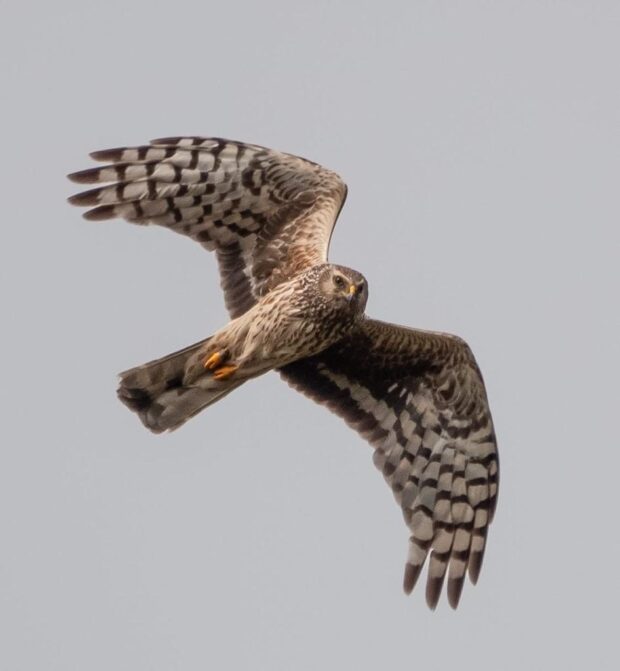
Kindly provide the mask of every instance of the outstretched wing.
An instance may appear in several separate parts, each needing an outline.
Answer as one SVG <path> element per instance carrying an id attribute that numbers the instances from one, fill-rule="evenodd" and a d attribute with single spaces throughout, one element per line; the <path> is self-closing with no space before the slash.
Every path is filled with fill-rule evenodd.
<path id="1" fill-rule="evenodd" d="M 453 609 L 458 605 L 466 571 L 474 584 L 478 580 L 489 526 L 495 509 L 498 484 L 498 457 L 493 426 L 483 381 L 471 351 L 463 341 L 453 336 L 414 330 L 366 319 L 356 334 L 316 356 L 295 362 L 281 369 L 281 374 L 290 385 L 338 414 L 375 448 L 374 462 L 383 473 L 403 511 L 411 536 L 404 580 L 405 592 L 411 592 L 430 551 L 426 599 L 432 609 L 437 604 L 448 566 L 448 598 Z"/>
<path id="2" fill-rule="evenodd" d="M 92 157 L 109 165 L 73 173 L 68 177 L 75 182 L 107 184 L 73 196 L 69 200 L 72 204 L 93 207 L 84 214 L 86 219 L 101 220 L 120 217 L 137 224 L 157 224 L 188 236 L 217 253 L 226 304 L 232 317 L 239 316 L 276 285 L 309 267 L 326 261 L 332 229 L 346 196 L 346 186 L 337 174 L 307 160 L 258 146 L 216 138 L 176 137 L 155 140 L 149 145 L 92 152 Z"/>

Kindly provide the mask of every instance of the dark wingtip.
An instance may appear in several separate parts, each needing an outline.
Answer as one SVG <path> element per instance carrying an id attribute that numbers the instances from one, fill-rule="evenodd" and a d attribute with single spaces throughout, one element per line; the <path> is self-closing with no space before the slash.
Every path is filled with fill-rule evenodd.
<path id="1" fill-rule="evenodd" d="M 448 586 L 447 590 L 448 600 L 451 607 L 456 610 L 458 606 L 461 596 L 464 583 L 464 574 L 456 578 L 448 578 Z"/>
<path id="2" fill-rule="evenodd" d="M 469 559 L 468 570 L 470 581 L 475 585 L 479 578 L 486 548 L 486 544 L 488 529 L 487 526 L 474 530 L 474 539 L 481 541 L 481 548 L 472 549 Z"/>
<path id="3" fill-rule="evenodd" d="M 98 161 L 113 162 L 120 160 L 122 157 L 123 153 L 126 149 L 126 147 L 118 147 L 114 148 L 90 152 L 89 156 L 93 159 Z"/>
<path id="4" fill-rule="evenodd" d="M 150 140 L 150 145 L 178 145 L 181 140 L 186 139 L 184 136 L 172 136 L 168 137 L 157 138 Z"/>
<path id="5" fill-rule="evenodd" d="M 414 588 L 419 577 L 421 571 L 422 565 L 414 566 L 413 564 L 407 563 L 405 567 L 403 582 L 403 587 L 404 591 L 408 596 L 412 592 Z"/>
<path id="6" fill-rule="evenodd" d="M 98 201 L 98 197 L 102 189 L 98 188 L 85 191 L 73 195 L 68 198 L 68 202 L 74 205 L 84 206 L 85 205 L 96 205 Z"/>
<path id="7" fill-rule="evenodd" d="M 83 218 L 90 221 L 101 221 L 116 218 L 115 205 L 102 205 L 87 211 L 83 214 Z"/>
<path id="8" fill-rule="evenodd" d="M 82 176 L 83 172 L 88 172 L 86 171 L 79 171 L 67 174 L 67 178 L 71 181 L 77 183 L 84 183 Z"/>
<path id="9" fill-rule="evenodd" d="M 426 592 L 426 603 L 431 610 L 435 610 L 438 604 L 444 581 L 444 574 L 440 577 L 430 577 L 427 579 Z"/>
<path id="10" fill-rule="evenodd" d="M 67 175 L 68 179 L 73 182 L 82 184 L 87 183 L 97 183 L 100 172 L 100 168 L 93 168 L 71 173 Z"/>
<path id="11" fill-rule="evenodd" d="M 475 585 L 478 581 L 481 569 L 484 556 L 484 549 L 480 552 L 472 552 L 469 563 L 468 570 L 470 581 Z"/>

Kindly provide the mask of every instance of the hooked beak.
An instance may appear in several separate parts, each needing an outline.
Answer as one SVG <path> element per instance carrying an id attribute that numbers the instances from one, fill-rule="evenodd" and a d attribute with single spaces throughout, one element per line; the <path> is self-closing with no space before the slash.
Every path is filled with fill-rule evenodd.
<path id="1" fill-rule="evenodd" d="M 363 283 L 355 284 L 351 283 L 348 289 L 347 299 L 350 303 L 355 299 L 356 301 L 358 296 L 362 294 L 363 288 Z"/>

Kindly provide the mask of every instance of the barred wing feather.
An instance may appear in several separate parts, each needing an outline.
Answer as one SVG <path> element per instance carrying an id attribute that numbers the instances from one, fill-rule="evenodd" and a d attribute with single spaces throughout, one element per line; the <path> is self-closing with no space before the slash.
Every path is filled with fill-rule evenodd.
<path id="1" fill-rule="evenodd" d="M 499 465 L 493 426 L 482 378 L 469 347 L 460 339 L 450 335 L 413 330 L 368 319 L 354 336 L 311 358 L 293 363 L 281 369 L 281 375 L 290 385 L 338 414 L 374 447 L 374 462 L 385 477 L 401 507 L 411 534 L 404 580 L 405 592 L 411 592 L 430 553 L 425 600 L 435 609 L 448 571 L 447 599 L 453 608 L 458 606 L 466 571 L 474 584 L 478 579 L 485 547 L 488 526 L 492 519 L 496 503 Z"/>
<path id="2" fill-rule="evenodd" d="M 326 261 L 332 229 L 346 196 L 346 186 L 337 174 L 307 160 L 255 145 L 216 138 L 174 137 L 155 140 L 149 145 L 111 149 L 91 153 L 94 159 L 109 164 L 68 175 L 74 182 L 103 185 L 70 197 L 71 204 L 91 207 L 84 215 L 86 219 L 101 220 L 119 217 L 138 224 L 157 224 L 190 237 L 217 254 L 226 304 L 232 317 L 238 317 L 279 283 L 312 266 Z"/>

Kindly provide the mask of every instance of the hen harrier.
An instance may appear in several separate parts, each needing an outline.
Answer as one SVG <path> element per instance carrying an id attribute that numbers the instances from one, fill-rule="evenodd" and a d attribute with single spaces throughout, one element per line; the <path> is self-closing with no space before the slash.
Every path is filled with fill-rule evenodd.
<path id="1" fill-rule="evenodd" d="M 171 431 L 248 380 L 274 369 L 293 387 L 339 415 L 374 447 L 374 461 L 391 487 L 411 533 L 403 589 L 410 594 L 430 552 L 425 600 L 435 609 L 449 567 L 447 594 L 451 607 L 458 606 L 466 571 L 474 584 L 480 573 L 488 527 L 495 509 L 498 484 L 498 457 L 494 431 L 483 380 L 468 345 L 458 337 L 382 323 L 364 316 L 368 284 L 359 272 L 326 262 L 331 233 L 346 196 L 346 186 L 337 174 L 305 159 L 258 146 L 214 138 L 176 137 L 155 140 L 150 145 L 93 152 L 92 158 L 109 164 L 69 175 L 74 182 L 107 184 L 70 197 L 74 205 L 93 206 L 83 216 L 91 221 L 120 217 L 137 224 L 157 224 L 190 237 L 217 255 L 226 305 L 233 320 L 212 336 L 181 351 L 121 373 L 118 396 L 152 432 Z"/>

